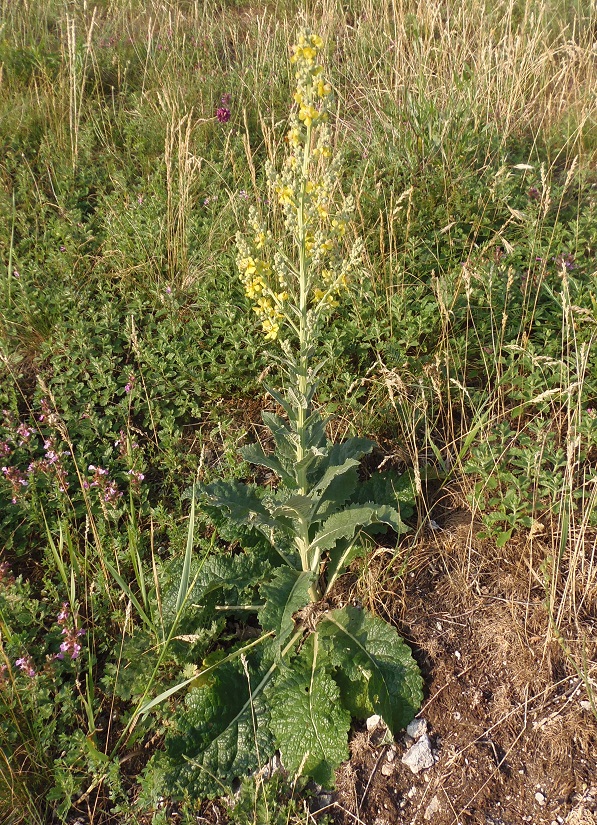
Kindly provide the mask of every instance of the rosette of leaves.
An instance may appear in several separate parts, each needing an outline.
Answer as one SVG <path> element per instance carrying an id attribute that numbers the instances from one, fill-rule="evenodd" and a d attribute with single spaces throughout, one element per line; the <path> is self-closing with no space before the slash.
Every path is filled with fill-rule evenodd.
<path id="1" fill-rule="evenodd" d="M 400 535 L 408 529 L 402 520 L 412 513 L 412 486 L 409 474 L 381 473 L 361 482 L 358 474 L 359 460 L 373 449 L 373 441 L 357 437 L 336 445 L 325 437 L 325 422 L 318 413 L 311 414 L 308 429 L 307 492 L 300 492 L 294 446 L 297 435 L 297 415 L 286 399 L 274 393 L 287 412 L 287 420 L 267 412 L 263 414 L 277 446 L 276 454 L 266 455 L 258 445 L 247 446 L 241 451 L 245 460 L 275 471 L 281 481 L 274 492 L 240 482 L 220 481 L 198 486 L 193 491 L 205 511 L 245 548 L 241 552 L 207 561 L 188 603 L 211 604 L 215 611 L 223 605 L 234 622 L 243 610 L 254 611 L 257 621 L 248 622 L 250 642 L 234 641 L 204 659 L 204 671 L 182 684 L 189 689 L 168 736 L 162 762 L 168 789 L 176 795 L 200 798 L 227 793 L 237 780 L 262 768 L 277 749 L 290 776 L 307 775 L 328 788 L 334 785 L 334 771 L 348 756 L 348 734 L 352 718 L 362 720 L 375 713 L 381 715 L 394 735 L 414 717 L 423 696 L 420 673 L 409 648 L 392 626 L 357 606 L 331 609 L 328 598 L 336 579 L 362 550 L 362 533 L 390 528 Z"/>

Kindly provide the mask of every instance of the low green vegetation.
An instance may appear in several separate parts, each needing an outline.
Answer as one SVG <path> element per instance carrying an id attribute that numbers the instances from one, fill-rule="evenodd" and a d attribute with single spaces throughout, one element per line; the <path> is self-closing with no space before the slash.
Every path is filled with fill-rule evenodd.
<path id="1" fill-rule="evenodd" d="M 470 509 L 495 553 L 526 536 L 550 536 L 535 564 L 554 634 L 582 677 L 587 665 L 566 641 L 568 627 L 580 638 L 595 586 L 595 561 L 585 549 L 596 527 L 597 371 L 595 364 L 597 219 L 595 18 L 580 4 L 557 2 L 447 3 L 279 2 L 258 13 L 245 2 L 73 4 L 35 0 L 24 6 L 0 0 L 0 547 L 0 819 L 9 823 L 48 823 L 83 811 L 95 822 L 166 822 L 170 804 L 190 818 L 204 797 L 226 795 L 242 779 L 231 822 L 306 822 L 309 776 L 329 788 L 346 750 L 350 722 L 379 712 L 396 734 L 421 702 L 420 680 L 409 649 L 393 626 L 348 602 L 342 588 L 376 546 L 386 547 L 404 576 L 414 547 L 446 494 Z M 300 97 L 289 47 L 305 23 L 320 34 L 325 74 L 317 103 Z M 324 732 L 310 744 L 293 733 L 303 710 L 317 716 Z M 277 748 L 288 774 L 255 783 Z M 310 208 L 318 228 L 312 237 L 296 216 Z M 300 186 L 291 159 L 307 163 Z M 325 758 L 314 754 L 328 736 Z"/>

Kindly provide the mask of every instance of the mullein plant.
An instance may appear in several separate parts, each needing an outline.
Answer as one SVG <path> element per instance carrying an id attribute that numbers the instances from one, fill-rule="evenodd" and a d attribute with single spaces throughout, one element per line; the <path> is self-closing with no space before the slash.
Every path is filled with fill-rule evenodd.
<path id="1" fill-rule="evenodd" d="M 351 720 L 379 714 L 394 735 L 412 719 L 422 700 L 420 673 L 410 651 L 393 627 L 358 606 L 338 607 L 333 590 L 338 578 L 363 549 L 362 536 L 391 529 L 398 535 L 408 530 L 402 519 L 413 513 L 411 477 L 387 472 L 362 481 L 357 474 L 361 458 L 372 451 L 374 443 L 362 437 L 332 444 L 326 436 L 326 421 L 313 404 L 321 365 L 315 356 L 330 314 L 361 268 L 361 241 L 347 244 L 353 200 L 338 195 L 342 161 L 333 155 L 329 119 L 332 91 L 319 60 L 322 38 L 305 30 L 292 50 L 296 87 L 287 138 L 287 153 L 281 170 L 268 169 L 270 197 L 282 209 L 284 229 L 276 236 L 252 209 L 249 218 L 250 235 L 237 235 L 238 269 L 249 300 L 286 379 L 286 391 L 266 388 L 285 415 L 263 412 L 263 421 L 271 433 L 276 450 L 268 454 L 256 443 L 241 450 L 245 462 L 272 470 L 280 480 L 274 490 L 232 481 L 218 481 L 193 489 L 193 512 L 196 498 L 226 538 L 239 538 L 245 552 L 210 558 L 197 570 L 184 602 L 197 610 L 196 623 L 207 626 L 210 606 L 237 616 L 254 609 L 263 635 L 259 639 L 208 655 L 203 669 L 180 685 L 190 687 L 184 705 L 177 714 L 176 730 L 167 736 L 165 760 L 168 790 L 197 797 L 222 794 L 239 778 L 262 767 L 276 749 L 290 776 L 307 775 L 326 787 L 333 786 L 335 768 L 348 757 L 348 736 Z M 145 706 L 146 712 L 173 689 Z"/>

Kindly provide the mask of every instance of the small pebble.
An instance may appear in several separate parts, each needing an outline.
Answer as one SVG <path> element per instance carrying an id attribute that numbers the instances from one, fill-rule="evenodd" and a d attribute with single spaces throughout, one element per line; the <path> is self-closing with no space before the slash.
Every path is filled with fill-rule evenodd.
<path id="1" fill-rule="evenodd" d="M 435 762 L 431 748 L 431 744 L 428 736 L 424 733 L 418 740 L 407 752 L 402 758 L 402 762 L 408 766 L 412 772 L 416 774 L 433 766 Z"/>
<path id="2" fill-rule="evenodd" d="M 396 750 L 394 747 L 390 747 L 387 752 L 386 757 L 387 762 L 393 762 L 395 758 L 396 754 Z"/>
<path id="3" fill-rule="evenodd" d="M 424 813 L 424 820 L 428 821 L 432 819 L 434 815 L 440 811 L 441 807 L 439 799 L 436 794 L 431 800 Z"/>
<path id="4" fill-rule="evenodd" d="M 546 798 L 541 792 L 537 792 L 536 794 L 535 792 L 535 799 L 538 805 L 543 806 L 544 806 L 546 802 Z"/>
<path id="5" fill-rule="evenodd" d="M 422 718 L 414 718 L 408 725 L 406 729 L 406 734 L 416 740 L 420 738 L 427 733 L 427 721 Z"/>
<path id="6" fill-rule="evenodd" d="M 381 768 L 381 773 L 385 776 L 389 776 L 393 774 L 394 772 L 394 765 L 392 764 L 384 763 Z"/>
<path id="7" fill-rule="evenodd" d="M 381 717 L 378 715 L 373 715 L 366 719 L 366 723 L 367 731 L 370 732 L 374 731 L 377 728 L 381 721 Z"/>

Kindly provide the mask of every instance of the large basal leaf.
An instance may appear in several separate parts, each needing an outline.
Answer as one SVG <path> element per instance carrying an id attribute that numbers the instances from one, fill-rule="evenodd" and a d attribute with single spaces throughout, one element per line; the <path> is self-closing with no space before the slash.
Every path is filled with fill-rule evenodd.
<path id="1" fill-rule="evenodd" d="M 292 534 L 291 528 L 281 519 L 274 519 L 264 505 L 255 488 L 238 482 L 220 480 L 199 488 L 203 496 L 205 508 L 214 507 L 225 510 L 228 518 L 235 523 L 260 529 L 263 533 L 275 528 Z"/>
<path id="2" fill-rule="evenodd" d="M 338 670 L 336 677 L 341 688 L 343 701 L 355 717 L 362 719 L 374 713 L 382 716 L 394 736 L 410 722 L 422 703 L 422 681 L 419 669 L 408 646 L 393 627 L 366 611 L 353 607 L 347 607 L 330 612 L 320 621 L 318 628 L 320 637 Z"/>
<path id="3" fill-rule="evenodd" d="M 257 678 L 252 679 L 250 693 L 247 677 L 240 663 L 227 663 L 218 668 L 209 686 L 190 689 L 183 707 L 177 715 L 178 730 L 166 738 L 167 784 L 177 798 L 188 794 L 196 798 L 220 796 L 230 790 L 233 782 L 262 767 L 273 753 L 273 744 L 268 723 L 268 710 L 263 698 L 261 680 Z"/>
<path id="4" fill-rule="evenodd" d="M 281 753 L 282 763 L 292 776 L 299 774 L 307 775 L 323 786 L 329 788 L 334 787 L 334 771 L 349 755 L 347 742 L 350 723 L 350 713 L 341 705 L 339 688 L 324 666 L 318 666 L 317 656 L 307 656 L 303 653 L 292 665 L 278 676 L 267 691 L 267 698 L 270 706 L 271 728 Z"/>
<path id="5" fill-rule="evenodd" d="M 276 635 L 276 645 L 278 651 L 294 630 L 293 614 L 305 606 L 309 601 L 309 588 L 315 577 L 313 573 L 300 571 L 284 566 L 275 571 L 271 581 L 262 585 L 259 591 L 265 602 L 258 614 L 259 621 L 264 631 L 274 631 Z"/>

